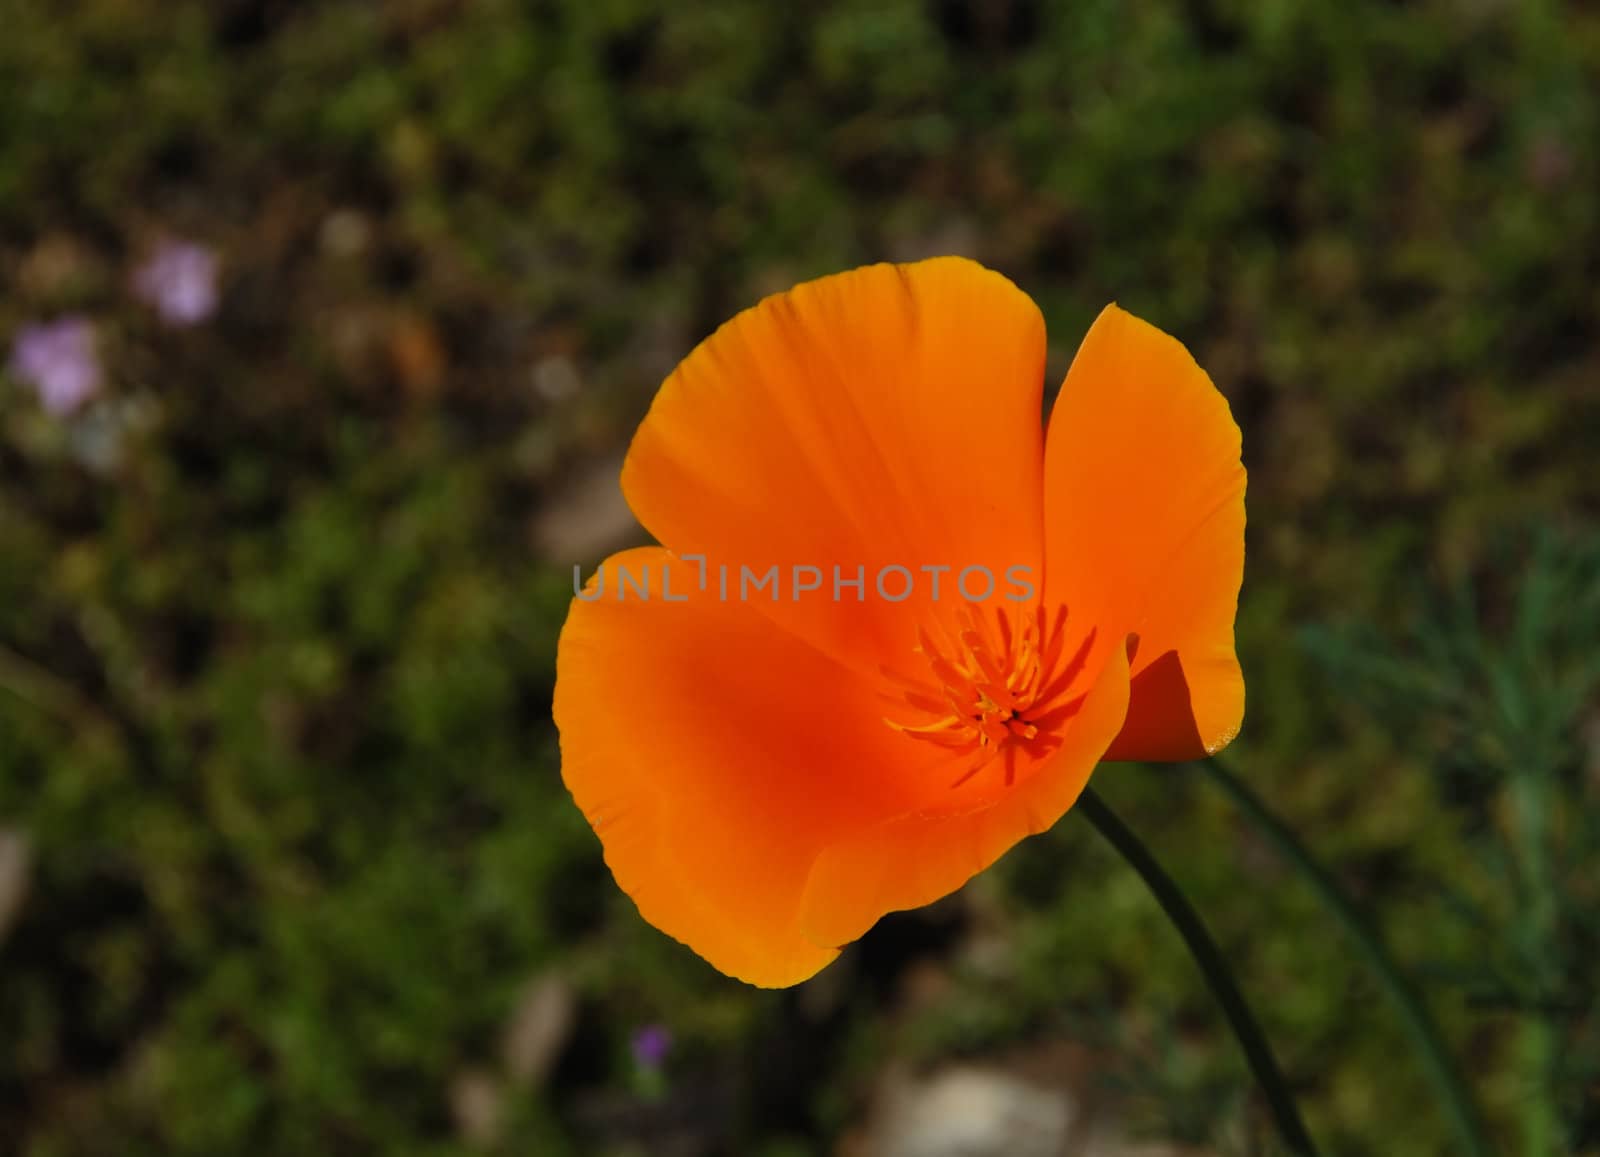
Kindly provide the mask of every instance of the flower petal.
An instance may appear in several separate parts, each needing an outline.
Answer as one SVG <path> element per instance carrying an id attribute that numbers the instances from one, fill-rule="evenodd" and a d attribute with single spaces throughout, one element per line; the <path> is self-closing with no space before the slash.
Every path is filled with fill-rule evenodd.
<path id="1" fill-rule="evenodd" d="M 603 843 L 607 864 L 647 921 L 683 942 L 726 973 L 765 987 L 796 984 L 825 966 L 838 953 L 805 937 L 798 922 L 802 894 L 814 859 L 831 841 L 899 810 L 929 781 L 915 761 L 934 758 L 884 725 L 873 685 L 742 604 L 697 591 L 697 570 L 655 547 L 615 555 L 602 566 L 605 583 L 595 601 L 575 600 L 560 639 L 554 714 L 560 734 L 563 779 Z M 617 579 L 624 567 L 634 578 L 649 573 L 650 599 L 636 598 L 636 585 L 619 602 Z M 673 602 L 663 598 L 663 574 Z"/>
<path id="2" fill-rule="evenodd" d="M 1129 671 L 1126 645 L 1113 647 L 1080 709 L 1062 735 L 1062 745 L 1046 763 L 1002 793 L 990 795 L 981 805 L 953 811 L 924 811 L 895 818 L 833 845 L 818 859 L 807 884 L 800 920 L 804 933 L 819 943 L 841 945 L 860 937 L 885 913 L 923 906 L 955 891 L 1027 836 L 1048 830 L 1076 802 L 1099 760 L 1123 724 L 1129 701 Z"/>
<path id="3" fill-rule="evenodd" d="M 712 569 L 726 565 L 736 594 L 744 565 L 760 576 L 772 563 L 780 566 L 781 598 L 754 593 L 750 606 L 846 661 L 868 670 L 912 648 L 935 576 L 917 568 L 944 566 L 941 601 L 947 603 L 962 567 L 985 566 L 1000 584 L 1010 566 L 1040 572 L 1043 449 L 1040 416 L 1045 343 L 1044 323 L 1034 303 L 1004 277 L 965 259 L 941 258 L 910 265 L 876 265 L 805 283 L 739 314 L 694 350 L 667 380 L 635 437 L 623 473 L 623 488 L 640 522 L 679 556 L 705 554 Z M 889 603 L 872 589 L 881 567 L 908 567 L 917 592 L 903 603 Z M 790 577 L 794 566 L 819 568 L 824 594 L 792 598 Z M 831 588 L 836 565 L 848 582 L 863 568 L 866 589 Z"/>
<path id="4" fill-rule="evenodd" d="M 1234 651 L 1234 620 L 1243 570 L 1246 474 L 1240 460 L 1240 434 L 1225 399 L 1179 341 L 1112 305 L 1092 325 L 1066 377 L 1049 423 L 1046 450 L 1045 590 L 1047 602 L 1064 601 L 1078 620 L 1102 627 L 1102 640 L 1138 635 L 1127 720 L 1107 759 L 1185 760 L 1222 749 L 1238 732 L 1244 709 L 1244 683 Z"/>

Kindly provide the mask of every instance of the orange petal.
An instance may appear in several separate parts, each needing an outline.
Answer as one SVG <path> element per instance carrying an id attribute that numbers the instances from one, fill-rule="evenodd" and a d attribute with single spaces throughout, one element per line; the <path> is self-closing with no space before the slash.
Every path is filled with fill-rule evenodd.
<path id="1" fill-rule="evenodd" d="M 831 846 L 817 861 L 807 885 L 800 920 L 804 933 L 822 944 L 844 944 L 860 937 L 886 912 L 923 906 L 956 890 L 1026 836 L 1046 831 L 1075 803 L 1096 765 L 1123 723 L 1129 702 L 1129 670 L 1126 646 L 1115 646 L 1077 714 L 1062 735 L 1062 745 L 1049 760 L 1008 789 L 983 799 L 977 806 L 953 811 L 929 811 L 899 816 Z"/>
<path id="2" fill-rule="evenodd" d="M 1217 752 L 1235 737 L 1243 717 L 1244 684 L 1234 651 L 1234 620 L 1243 569 L 1246 474 L 1240 460 L 1240 434 L 1225 400 L 1180 342 L 1113 305 L 1092 325 L 1066 377 L 1049 423 L 1046 452 L 1045 590 L 1047 603 L 1063 601 L 1077 620 L 1101 626 L 1103 640 L 1138 635 L 1128 718 L 1107 759 L 1185 760 Z"/>
<path id="3" fill-rule="evenodd" d="M 777 563 L 782 583 L 779 600 L 754 592 L 749 605 L 863 671 L 901 656 L 915 644 L 914 623 L 926 619 L 934 575 L 919 568 L 944 566 L 940 603 L 950 605 L 961 568 L 987 567 L 1004 593 L 1006 568 L 1025 567 L 1040 581 L 1043 452 L 1040 413 L 1045 345 L 1044 322 L 1032 301 L 1004 277 L 965 259 L 942 258 L 909 265 L 876 265 L 806 283 L 741 312 L 693 351 L 664 384 L 634 440 L 623 473 L 624 492 L 640 521 L 678 556 L 705 554 L 712 573 L 727 565 L 735 597 L 744 565 L 757 577 Z M 917 592 L 903 604 L 887 602 L 872 588 L 881 567 L 908 567 Z M 824 593 L 792 598 L 792 567 L 819 567 Z M 865 593 L 832 585 L 836 565 L 847 582 L 864 567 Z M 891 575 L 888 590 L 897 595 L 905 579 Z M 973 573 L 972 590 L 983 588 L 981 572 Z"/>
<path id="4" fill-rule="evenodd" d="M 646 920 L 688 945 L 722 971 L 761 986 L 783 986 L 808 978 L 838 954 L 803 935 L 799 920 L 802 895 L 816 855 L 830 842 L 898 810 L 930 781 L 915 762 L 936 757 L 884 725 L 875 686 L 738 602 L 696 591 L 697 567 L 674 561 L 665 550 L 644 547 L 608 559 L 598 600 L 574 602 L 560 639 L 554 717 L 560 731 L 563 779 L 603 843 L 607 864 Z M 650 576 L 650 599 L 616 598 L 618 568 Z M 662 598 L 661 575 L 669 574 L 672 599 Z"/>

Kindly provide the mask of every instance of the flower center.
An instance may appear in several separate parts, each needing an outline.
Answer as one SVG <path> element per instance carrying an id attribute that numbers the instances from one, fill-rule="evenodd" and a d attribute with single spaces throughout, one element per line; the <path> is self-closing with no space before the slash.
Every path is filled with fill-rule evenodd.
<path id="1" fill-rule="evenodd" d="M 968 605 L 958 611 L 959 629 L 952 635 L 941 627 L 937 636 L 919 626 L 914 652 L 922 661 L 925 671 L 913 677 L 884 666 L 883 672 L 896 686 L 888 697 L 900 708 L 912 708 L 919 716 L 908 721 L 886 717 L 885 724 L 910 738 L 942 747 L 963 759 L 963 770 L 950 787 L 959 787 L 999 758 L 1007 786 L 1015 781 L 1019 755 L 1044 756 L 1059 745 L 1059 727 L 1078 712 L 1083 696 L 1065 698 L 1085 661 L 1094 636 L 1091 630 L 1070 659 L 1063 663 L 1066 611 L 1064 606 L 1048 617 L 1042 607 L 1030 612 L 996 609 L 992 622 Z"/>

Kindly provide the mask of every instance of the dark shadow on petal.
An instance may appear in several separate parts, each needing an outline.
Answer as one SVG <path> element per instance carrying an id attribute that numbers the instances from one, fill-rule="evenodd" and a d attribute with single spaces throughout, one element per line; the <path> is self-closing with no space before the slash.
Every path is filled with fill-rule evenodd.
<path id="1" fill-rule="evenodd" d="M 1127 723 L 1104 757 L 1108 761 L 1133 759 L 1194 758 L 1205 750 L 1194 715 L 1191 691 L 1178 652 L 1173 649 L 1160 656 L 1131 681 Z"/>

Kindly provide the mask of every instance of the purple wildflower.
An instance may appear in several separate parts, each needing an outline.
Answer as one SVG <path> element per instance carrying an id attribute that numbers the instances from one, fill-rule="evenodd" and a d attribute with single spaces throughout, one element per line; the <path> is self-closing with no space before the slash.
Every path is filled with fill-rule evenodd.
<path id="1" fill-rule="evenodd" d="M 205 321 L 215 312 L 218 298 L 216 256 L 210 249 L 192 242 L 168 242 L 160 247 L 135 274 L 133 285 L 136 295 L 154 308 L 167 323 L 177 326 L 189 326 Z"/>
<path id="2" fill-rule="evenodd" d="M 15 336 L 10 362 L 10 373 L 34 388 L 44 409 L 51 414 L 60 416 L 73 412 L 99 392 L 102 382 L 102 372 L 96 349 L 96 337 L 93 324 L 81 316 L 71 316 L 49 323 L 37 323 L 24 326 Z"/>
<path id="3" fill-rule="evenodd" d="M 663 1025 L 651 1024 L 639 1028 L 632 1037 L 632 1052 L 636 1063 L 642 1068 L 651 1070 L 660 1069 L 672 1047 L 673 1039 L 671 1031 Z"/>

